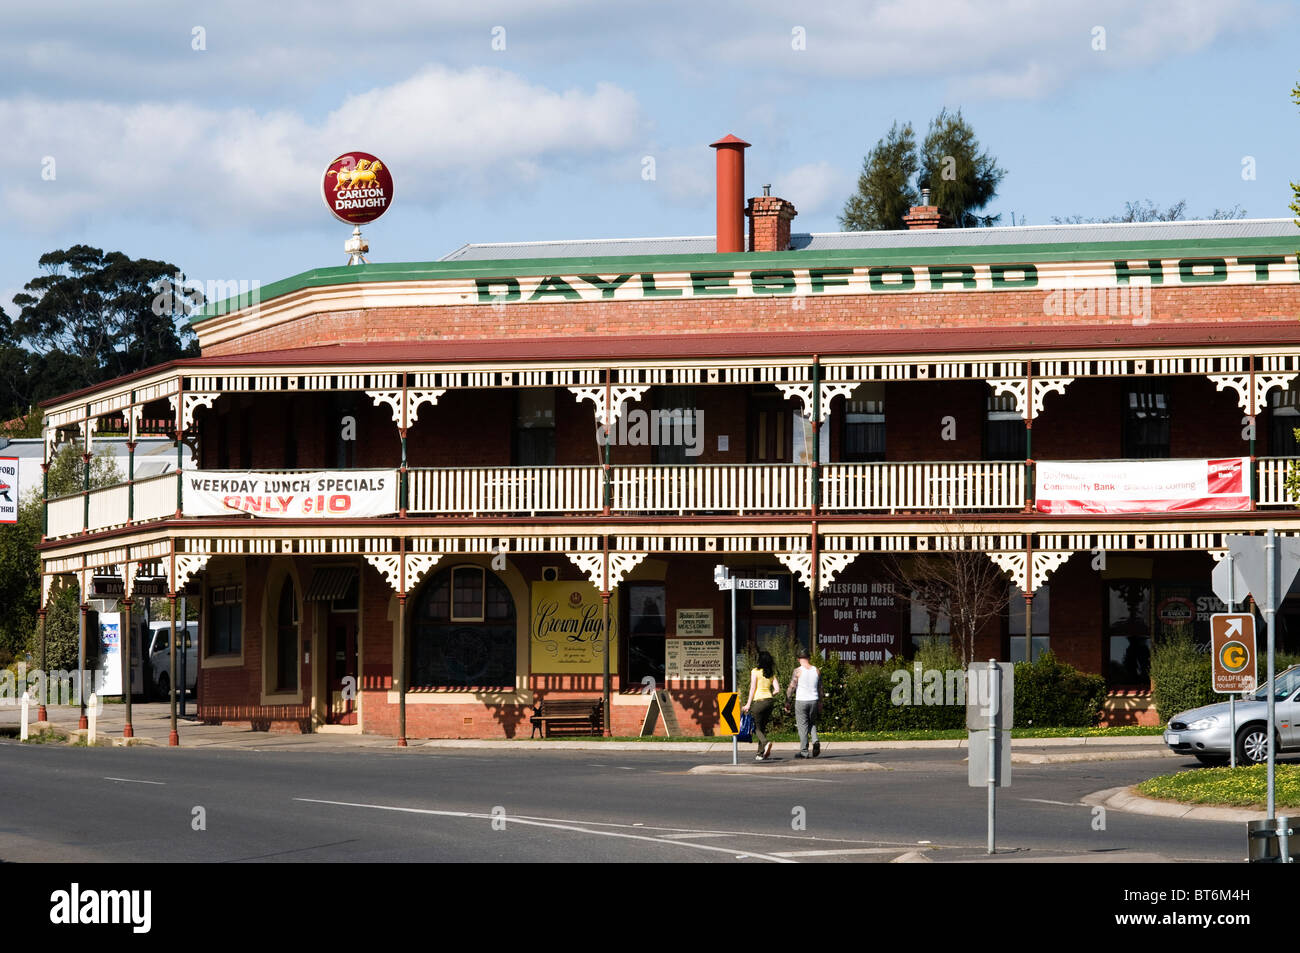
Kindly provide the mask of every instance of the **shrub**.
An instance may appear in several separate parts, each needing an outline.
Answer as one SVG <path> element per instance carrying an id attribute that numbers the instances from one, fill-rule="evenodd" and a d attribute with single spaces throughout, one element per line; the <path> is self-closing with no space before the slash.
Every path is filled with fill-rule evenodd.
<path id="1" fill-rule="evenodd" d="M 1031 663 L 1017 663 L 1014 672 L 1014 727 L 1079 727 L 1094 726 L 1099 723 L 1106 694 L 1105 680 L 1102 676 L 1083 673 L 1069 665 L 1059 662 L 1051 651 L 1046 651 Z"/>
<path id="2" fill-rule="evenodd" d="M 1208 654 L 1198 649 L 1190 633 L 1182 629 L 1176 629 L 1155 645 L 1151 663 L 1153 697 L 1160 720 L 1166 722 L 1177 713 L 1223 700 L 1212 690 L 1211 675 L 1211 660 Z"/>

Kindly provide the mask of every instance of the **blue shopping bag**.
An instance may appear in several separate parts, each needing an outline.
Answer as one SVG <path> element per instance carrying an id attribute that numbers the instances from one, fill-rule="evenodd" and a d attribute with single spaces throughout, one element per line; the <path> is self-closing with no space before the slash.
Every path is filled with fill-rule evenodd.
<path id="1" fill-rule="evenodd" d="M 753 717 L 749 712 L 743 712 L 741 718 L 737 735 L 738 742 L 750 742 L 755 729 L 755 725 Z"/>

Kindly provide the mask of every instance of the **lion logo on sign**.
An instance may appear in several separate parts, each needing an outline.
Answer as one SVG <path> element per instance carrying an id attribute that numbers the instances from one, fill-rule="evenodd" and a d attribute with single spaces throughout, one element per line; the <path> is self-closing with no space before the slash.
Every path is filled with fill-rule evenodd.
<path id="1" fill-rule="evenodd" d="M 339 193 L 377 184 L 377 173 L 383 169 L 382 161 L 376 160 L 372 163 L 365 158 L 357 162 L 356 166 L 352 169 L 330 170 L 327 174 L 336 176 L 335 192 Z"/>

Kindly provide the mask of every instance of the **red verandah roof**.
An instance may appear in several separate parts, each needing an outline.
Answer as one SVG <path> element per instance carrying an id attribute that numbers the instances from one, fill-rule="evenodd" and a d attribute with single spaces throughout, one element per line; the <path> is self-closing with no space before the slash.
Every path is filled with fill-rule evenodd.
<path id="1" fill-rule="evenodd" d="M 176 360 L 41 403 L 44 408 L 171 368 L 205 372 L 227 367 L 356 365 L 365 364 L 404 366 L 431 363 L 462 363 L 516 361 L 607 361 L 611 363 L 627 360 L 790 357 L 806 359 L 814 355 L 915 355 L 1091 349 L 1222 345 L 1238 348 L 1300 343 L 1300 326 L 1290 321 L 1274 321 L 1054 327 L 1038 325 L 1008 327 L 758 333 L 689 333 L 685 334 L 346 343 Z"/>

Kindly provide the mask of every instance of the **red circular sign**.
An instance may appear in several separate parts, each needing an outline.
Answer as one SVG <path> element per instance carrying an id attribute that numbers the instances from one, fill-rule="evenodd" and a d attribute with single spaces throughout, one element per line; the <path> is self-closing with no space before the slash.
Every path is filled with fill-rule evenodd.
<path id="1" fill-rule="evenodd" d="M 348 224 L 357 225 L 367 224 L 379 218 L 390 207 L 393 197 L 393 182 L 387 166 L 376 157 L 365 152 L 351 152 L 338 157 L 327 166 L 322 181 L 322 195 L 327 206 L 335 217 Z"/>

